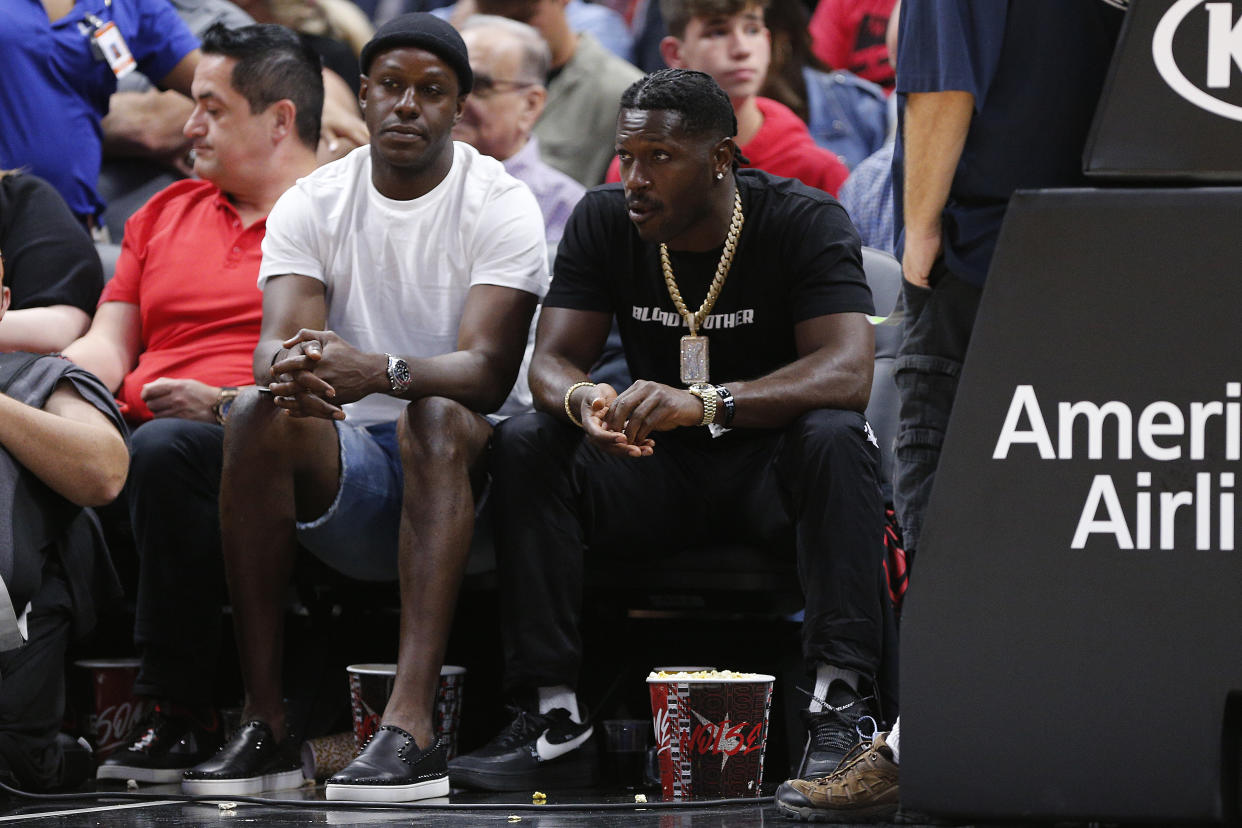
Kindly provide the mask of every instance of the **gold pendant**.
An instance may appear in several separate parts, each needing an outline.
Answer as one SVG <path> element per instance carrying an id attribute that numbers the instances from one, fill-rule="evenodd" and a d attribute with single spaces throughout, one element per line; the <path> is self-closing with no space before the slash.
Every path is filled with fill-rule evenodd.
<path id="1" fill-rule="evenodd" d="M 709 382 L 708 338 L 704 336 L 688 335 L 682 337 L 680 341 L 680 370 L 681 380 L 684 384 L 689 385 Z"/>

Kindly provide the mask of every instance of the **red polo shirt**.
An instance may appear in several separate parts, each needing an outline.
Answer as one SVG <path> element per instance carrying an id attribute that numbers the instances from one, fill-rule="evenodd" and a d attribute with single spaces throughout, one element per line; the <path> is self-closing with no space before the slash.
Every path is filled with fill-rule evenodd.
<path id="1" fill-rule="evenodd" d="M 266 218 L 244 227 L 235 208 L 214 183 L 198 180 L 180 181 L 159 192 L 128 220 L 115 275 L 106 286 L 99 302 L 119 301 L 135 304 L 140 310 L 142 351 L 135 368 L 125 377 L 117 397 L 128 420 L 139 423 L 153 417 L 141 397 L 142 386 L 158 377 L 191 378 L 215 386 L 239 386 L 253 383 L 252 360 L 260 329 L 262 296 L 256 285 Z"/>

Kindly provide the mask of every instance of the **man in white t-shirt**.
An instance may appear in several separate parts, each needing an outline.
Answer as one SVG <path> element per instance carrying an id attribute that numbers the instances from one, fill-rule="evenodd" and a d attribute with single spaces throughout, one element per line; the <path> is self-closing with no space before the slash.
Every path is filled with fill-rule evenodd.
<path id="1" fill-rule="evenodd" d="M 548 281 L 542 221 L 534 197 L 494 160 L 450 138 L 473 80 L 464 43 L 452 27 L 429 14 L 409 14 L 385 23 L 362 52 L 362 99 L 371 144 L 301 180 L 281 197 L 269 216 L 258 283 L 264 294 L 262 333 L 255 354 L 255 381 L 271 390 L 246 394 L 236 400 L 227 423 L 221 497 L 222 537 L 245 693 L 242 727 L 217 756 L 185 773 L 186 792 L 232 796 L 301 783 L 297 746 L 286 730 L 281 681 L 283 604 L 298 544 L 351 578 L 400 581 L 402 603 L 397 678 L 379 729 L 360 756 L 327 783 L 328 799 L 404 801 L 448 794 L 445 749 L 432 730 L 432 710 L 452 614 L 473 527 L 473 496 L 483 483 L 492 424 L 484 415 L 529 409 L 530 394 L 520 374 L 535 306 Z"/>

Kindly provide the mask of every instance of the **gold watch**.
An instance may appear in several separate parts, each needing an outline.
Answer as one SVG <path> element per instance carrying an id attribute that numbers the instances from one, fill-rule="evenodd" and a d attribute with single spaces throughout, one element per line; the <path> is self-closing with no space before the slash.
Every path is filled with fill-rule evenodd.
<path id="1" fill-rule="evenodd" d="M 689 392 L 700 399 L 703 405 L 703 420 L 697 425 L 706 426 L 714 422 L 719 396 L 716 386 L 706 383 L 697 383 L 689 387 Z"/>
<path id="2" fill-rule="evenodd" d="M 217 423 L 223 425 L 225 422 L 230 408 L 233 402 L 239 393 L 238 387 L 227 386 L 221 388 L 219 392 L 216 400 L 211 407 L 211 411 L 215 418 Z"/>

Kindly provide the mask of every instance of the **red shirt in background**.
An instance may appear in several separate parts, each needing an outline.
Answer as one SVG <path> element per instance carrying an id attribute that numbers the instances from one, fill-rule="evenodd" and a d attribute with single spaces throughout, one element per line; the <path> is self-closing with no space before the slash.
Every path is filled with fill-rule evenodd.
<path id="1" fill-rule="evenodd" d="M 201 180 L 180 181 L 159 192 L 128 220 L 115 275 L 105 287 L 99 302 L 122 301 L 139 306 L 142 351 L 135 368 L 125 377 L 117 396 L 128 421 L 138 423 L 153 417 L 140 395 L 143 385 L 160 377 L 197 380 L 215 386 L 241 386 L 253 383 L 252 360 L 260 331 L 262 295 L 256 286 L 266 219 L 244 227 L 236 210 L 217 186 Z"/>
<path id="2" fill-rule="evenodd" d="M 890 62 L 885 37 L 888 22 L 896 0 L 819 0 L 808 26 L 814 54 L 830 68 L 848 70 L 891 91 L 895 82 L 895 68 Z"/>
<path id="3" fill-rule="evenodd" d="M 751 141 L 740 147 L 742 153 L 750 163 L 746 165 L 782 177 L 795 178 L 810 186 L 826 191 L 835 197 L 840 187 L 848 176 L 849 170 L 835 154 L 815 144 L 805 124 L 789 108 L 774 100 L 756 96 L 756 102 L 764 118 L 763 125 Z M 620 182 L 619 159 L 614 156 L 606 174 L 605 182 Z"/>

